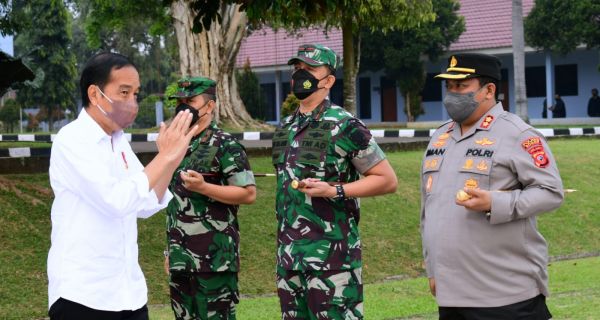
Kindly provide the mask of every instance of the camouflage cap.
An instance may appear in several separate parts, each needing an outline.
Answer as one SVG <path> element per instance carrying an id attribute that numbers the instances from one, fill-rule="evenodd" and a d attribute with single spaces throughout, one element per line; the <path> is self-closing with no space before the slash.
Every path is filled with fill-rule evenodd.
<path id="1" fill-rule="evenodd" d="M 340 62 L 338 55 L 331 49 L 325 46 L 318 44 L 306 44 L 299 46 L 297 55 L 293 57 L 288 61 L 288 65 L 294 64 L 298 60 L 302 61 L 307 64 L 314 67 L 326 65 L 330 67 L 331 69 L 336 70 Z"/>
<path id="2" fill-rule="evenodd" d="M 216 82 L 211 79 L 203 77 L 185 77 L 178 80 L 178 88 L 176 93 L 168 97 L 170 99 L 183 98 L 187 98 L 191 97 L 205 93 L 210 94 L 216 94 Z"/>

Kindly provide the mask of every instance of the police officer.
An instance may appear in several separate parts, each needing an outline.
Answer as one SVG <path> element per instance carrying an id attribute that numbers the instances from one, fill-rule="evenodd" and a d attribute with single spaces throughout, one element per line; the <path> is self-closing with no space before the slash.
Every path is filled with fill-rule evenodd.
<path id="1" fill-rule="evenodd" d="M 274 134 L 272 159 L 277 175 L 276 213 L 278 222 L 277 285 L 283 319 L 363 319 L 362 267 L 361 248 L 358 226 L 360 216 L 358 197 L 373 196 L 396 191 L 397 180 L 393 169 L 363 123 L 342 108 L 332 104 L 328 97 L 329 92 L 335 81 L 335 71 L 340 60 L 333 50 L 318 44 L 301 45 L 297 53 L 288 63 L 294 66 L 291 84 L 293 93 L 300 101 L 300 105 L 293 115 L 286 118 Z"/>
<path id="2" fill-rule="evenodd" d="M 239 204 L 252 204 L 256 196 L 255 181 L 244 148 L 234 137 L 220 129 L 212 119 L 212 114 L 216 106 L 215 81 L 201 77 L 179 79 L 177 92 L 171 98 L 177 98 L 177 111 L 188 110 L 193 114 L 192 122 L 198 125 L 184 158 L 173 177 L 169 187 L 174 195 L 167 208 L 168 268 L 170 276 L 170 288 L 172 308 L 177 319 L 235 319 L 235 305 L 238 301 L 239 241 L 239 229 L 237 215 Z"/>
<path id="3" fill-rule="evenodd" d="M 550 319 L 551 315 L 545 304 L 545 298 L 548 294 L 547 243 L 537 229 L 536 216 L 559 207 L 563 199 L 562 183 L 555 160 L 543 136 L 515 115 L 503 110 L 501 103 L 497 103 L 497 87 L 501 77 L 500 62 L 496 57 L 480 54 L 457 54 L 449 58 L 446 73 L 435 76 L 446 80 L 447 91 L 443 102 L 452 120 L 439 127 L 432 136 L 422 164 L 422 196 L 421 229 L 425 262 L 431 290 L 438 303 L 440 319 Z"/>

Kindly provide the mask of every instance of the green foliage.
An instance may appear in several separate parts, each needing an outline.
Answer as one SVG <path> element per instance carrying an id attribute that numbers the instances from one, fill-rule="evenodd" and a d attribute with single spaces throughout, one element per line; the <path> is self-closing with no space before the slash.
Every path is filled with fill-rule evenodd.
<path id="1" fill-rule="evenodd" d="M 363 26 L 374 30 L 400 30 L 412 28 L 426 21 L 434 20 L 431 11 L 431 0 L 366 0 L 358 1 L 336 0 L 313 1 L 309 0 L 291 1 L 280 1 L 258 0 L 248 5 L 246 11 L 251 22 L 262 24 L 270 24 L 276 26 L 281 26 L 292 30 L 313 25 L 325 25 L 325 27 L 342 27 L 343 23 L 351 22 L 352 30 L 356 32 Z"/>
<path id="2" fill-rule="evenodd" d="M 290 93 L 286 98 L 282 104 L 282 108 L 280 113 L 281 119 L 282 120 L 286 117 L 292 114 L 296 111 L 300 104 L 300 100 L 292 93 Z"/>
<path id="3" fill-rule="evenodd" d="M 165 112 L 165 116 L 164 114 L 165 119 L 167 119 L 173 116 L 175 112 L 175 109 L 177 105 L 177 100 L 175 99 L 169 99 L 168 97 L 173 95 L 177 92 L 178 88 L 178 85 L 176 81 L 169 84 L 164 91 L 163 103 L 164 107 L 163 108 Z"/>
<path id="4" fill-rule="evenodd" d="M 3 124 L 6 132 L 13 132 L 16 124 L 18 128 L 20 106 L 15 99 L 9 99 L 5 101 L 4 106 L 0 107 L 0 120 Z"/>
<path id="5" fill-rule="evenodd" d="M 135 120 L 135 128 L 147 128 L 156 127 L 156 110 L 155 103 L 161 100 L 159 96 L 155 95 L 150 95 L 143 99 L 139 104 L 139 109 L 138 114 Z"/>
<path id="6" fill-rule="evenodd" d="M 366 70 L 377 71 L 382 69 L 389 78 L 395 79 L 406 100 L 410 100 L 410 113 L 405 110 L 415 120 L 423 111 L 420 97 L 425 81 L 425 73 L 423 55 L 434 62 L 456 40 L 465 29 L 464 18 L 457 15 L 460 5 L 456 0 L 433 0 L 433 10 L 435 14 L 435 20 L 426 22 L 412 29 L 393 31 L 385 33 L 381 31 L 372 32 L 365 28 L 361 31 L 363 51 L 361 57 L 361 69 Z"/>
<path id="7" fill-rule="evenodd" d="M 247 110 L 254 119 L 259 119 L 264 120 L 266 117 L 266 105 L 258 78 L 251 68 L 249 60 L 247 60 L 243 67 L 242 71 L 236 70 L 236 78 L 238 86 L 238 90 L 241 98 Z"/>
<path id="8" fill-rule="evenodd" d="M 28 18 L 27 23 L 15 39 L 15 50 L 18 56 L 23 56 L 25 61 L 29 60 L 28 65 L 39 75 L 44 74 L 39 87 L 29 86 L 25 87 L 19 91 L 18 100 L 23 106 L 37 106 L 44 107 L 48 110 L 48 114 L 55 114 L 55 110 L 64 110 L 68 108 L 75 112 L 75 84 L 72 80 L 76 76 L 75 57 L 70 48 L 71 44 L 71 17 L 62 0 L 33 0 L 22 3 L 15 0 L 15 9 Z M 49 116 L 49 122 L 51 126 L 54 118 Z"/>
<path id="9" fill-rule="evenodd" d="M 178 70 L 178 54 L 177 45 L 168 10 L 161 0 L 143 1 L 139 0 L 133 1 L 75 0 L 77 17 L 75 27 L 78 40 L 76 47 L 81 53 L 79 63 L 80 68 L 97 51 L 108 51 L 121 53 L 129 58 L 136 66 L 139 72 L 142 90 L 140 96 L 160 93 L 176 76 L 172 75 Z"/>
<path id="10" fill-rule="evenodd" d="M 524 25 L 526 42 L 531 46 L 557 52 L 564 55 L 575 50 L 578 45 L 585 44 L 589 48 L 596 48 L 600 47 L 600 3 L 596 0 L 536 0 L 535 5 L 525 20 Z"/>

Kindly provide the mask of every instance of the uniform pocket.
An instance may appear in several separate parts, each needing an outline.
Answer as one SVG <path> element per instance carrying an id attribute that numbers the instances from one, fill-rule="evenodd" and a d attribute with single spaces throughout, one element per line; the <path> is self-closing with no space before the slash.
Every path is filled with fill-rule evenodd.
<path id="1" fill-rule="evenodd" d="M 439 171 L 444 158 L 440 156 L 431 156 L 424 159 L 422 166 L 422 170 L 423 174 L 422 183 L 423 189 L 426 194 L 430 194 L 433 190 L 435 185 L 437 185 L 437 180 L 439 175 Z"/>
<path id="2" fill-rule="evenodd" d="M 460 175 L 460 179 L 457 180 L 458 185 L 457 189 L 470 188 L 477 188 L 485 190 L 489 190 L 490 184 L 490 174 L 493 163 L 492 158 L 469 157 L 465 157 L 462 165 L 459 169 Z"/>

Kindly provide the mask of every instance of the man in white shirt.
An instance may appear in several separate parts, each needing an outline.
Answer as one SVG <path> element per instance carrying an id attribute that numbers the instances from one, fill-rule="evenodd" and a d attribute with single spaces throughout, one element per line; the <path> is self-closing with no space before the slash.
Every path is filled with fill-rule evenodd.
<path id="1" fill-rule="evenodd" d="M 195 128 L 188 130 L 192 117 L 189 111 L 180 112 L 169 126 L 161 124 L 157 141 L 158 155 L 144 168 L 133 152 L 123 132 L 134 120 L 138 110 L 137 97 L 140 85 L 139 76 L 135 66 L 124 56 L 113 53 L 101 53 L 89 59 L 82 73 L 80 83 L 84 107 L 76 120 L 61 129 L 53 141 L 50 163 L 50 180 L 55 196 L 51 213 L 52 223 L 51 246 L 48 258 L 49 317 L 53 320 L 88 319 L 129 320 L 148 319 L 146 283 L 138 262 L 137 233 L 137 217 L 147 218 L 166 206 L 173 196 L 167 189 L 171 176 L 183 158 Z"/>

